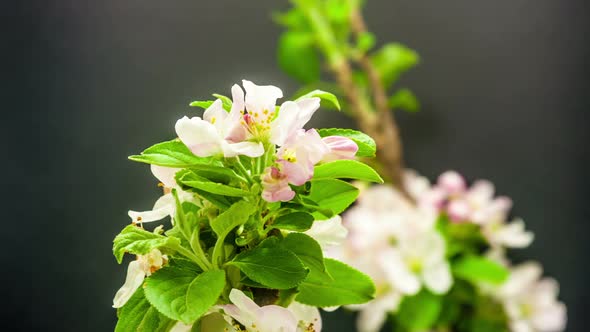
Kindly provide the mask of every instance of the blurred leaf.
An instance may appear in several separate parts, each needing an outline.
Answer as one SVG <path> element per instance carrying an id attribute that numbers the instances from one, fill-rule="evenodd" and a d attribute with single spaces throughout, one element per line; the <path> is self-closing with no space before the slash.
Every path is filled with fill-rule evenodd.
<path id="1" fill-rule="evenodd" d="M 276 12 L 272 14 L 272 19 L 278 24 L 293 30 L 305 31 L 309 29 L 306 18 L 301 12 L 301 11 L 296 8 L 293 8 L 285 12 Z"/>
<path id="2" fill-rule="evenodd" d="M 388 99 L 388 104 L 391 109 L 402 109 L 407 112 L 412 113 L 418 112 L 420 108 L 420 104 L 416 97 L 410 90 L 406 89 L 400 89 L 393 95 Z"/>
<path id="3" fill-rule="evenodd" d="M 359 35 L 357 39 L 357 43 L 356 47 L 360 52 L 364 53 L 368 51 L 372 48 L 373 48 L 376 42 L 376 38 L 375 38 L 374 34 L 373 34 L 369 32 L 364 32 Z"/>
<path id="4" fill-rule="evenodd" d="M 309 83 L 319 80 L 320 76 L 320 61 L 317 53 L 314 47 L 313 39 L 313 35 L 303 32 L 287 31 L 280 36 L 278 43 L 278 48 L 277 53 L 279 65 L 286 73 L 302 83 Z"/>
<path id="5" fill-rule="evenodd" d="M 442 300 L 441 296 L 435 295 L 424 289 L 414 296 L 408 296 L 403 299 L 400 305 L 397 315 L 397 319 L 400 325 L 401 325 L 410 331 L 423 330 L 427 330 L 433 327 L 439 317 L 442 310 Z"/>
<path id="6" fill-rule="evenodd" d="M 485 282 L 497 285 L 503 283 L 509 277 L 509 270 L 498 263 L 484 257 L 472 255 L 468 255 L 452 263 L 452 269 L 453 275 L 459 278 L 473 282 Z"/>
<path id="7" fill-rule="evenodd" d="M 327 0 L 323 2 L 326 15 L 331 23 L 341 24 L 348 23 L 350 19 L 351 13 L 353 8 L 349 0 Z"/>
<path id="8" fill-rule="evenodd" d="M 380 75 L 383 83 L 387 88 L 398 79 L 401 74 L 415 66 L 419 61 L 419 57 L 416 52 L 398 43 L 387 43 L 371 57 L 373 64 Z"/>

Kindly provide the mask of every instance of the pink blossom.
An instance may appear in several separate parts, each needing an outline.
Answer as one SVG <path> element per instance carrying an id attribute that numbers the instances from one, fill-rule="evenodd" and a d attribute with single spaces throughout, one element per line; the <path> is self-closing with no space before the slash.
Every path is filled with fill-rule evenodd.
<path id="1" fill-rule="evenodd" d="M 277 155 L 279 159 L 277 160 L 281 167 L 281 172 L 287 176 L 289 183 L 299 186 L 302 185 L 313 177 L 314 165 L 318 163 L 323 158 L 325 154 L 329 152 L 328 148 L 316 131 L 312 129 L 306 131 L 301 129 L 288 139 L 284 145 L 279 150 Z"/>
<path id="2" fill-rule="evenodd" d="M 283 174 L 275 167 L 266 168 L 262 179 L 263 189 L 262 196 L 265 200 L 269 202 L 286 201 L 290 201 L 295 196 L 295 192 L 290 188 L 288 181 L 287 176 Z"/>

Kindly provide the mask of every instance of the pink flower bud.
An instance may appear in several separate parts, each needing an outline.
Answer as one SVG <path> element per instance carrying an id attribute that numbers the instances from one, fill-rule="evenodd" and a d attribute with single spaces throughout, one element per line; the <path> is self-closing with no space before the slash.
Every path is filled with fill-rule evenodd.
<path id="1" fill-rule="evenodd" d="M 354 159 L 355 156 L 358 150 L 357 144 L 352 140 L 348 138 L 341 136 L 329 136 L 321 139 L 329 148 L 329 152 L 325 154 L 322 160 L 324 162 L 326 162 L 343 159 Z"/>
<path id="2" fill-rule="evenodd" d="M 290 188 L 287 177 L 283 174 L 275 167 L 268 167 L 265 171 L 262 180 L 263 189 L 262 196 L 263 199 L 269 202 L 286 201 L 290 201 L 295 196 L 295 192 Z"/>
<path id="3" fill-rule="evenodd" d="M 450 219 L 454 222 L 461 222 L 466 221 L 469 217 L 471 212 L 471 208 L 467 202 L 463 200 L 454 200 L 449 203 L 447 209 L 448 214 Z"/>
<path id="4" fill-rule="evenodd" d="M 438 179 L 438 185 L 450 195 L 458 194 L 466 190 L 466 184 L 464 179 L 461 175 L 454 171 L 447 171 L 440 175 Z"/>

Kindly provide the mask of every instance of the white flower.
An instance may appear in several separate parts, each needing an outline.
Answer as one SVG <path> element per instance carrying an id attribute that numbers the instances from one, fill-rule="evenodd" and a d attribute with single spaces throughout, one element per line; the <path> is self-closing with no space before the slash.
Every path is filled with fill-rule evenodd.
<path id="1" fill-rule="evenodd" d="M 501 221 L 492 222 L 482 225 L 482 233 L 492 247 L 521 248 L 528 247 L 532 242 L 534 238 L 533 233 L 526 231 L 523 219 L 517 219 L 508 224 Z"/>
<path id="2" fill-rule="evenodd" d="M 131 297 L 135 292 L 143 283 L 145 277 L 150 275 L 162 267 L 167 261 L 167 256 L 162 254 L 158 249 L 154 249 L 149 254 L 143 255 L 138 255 L 136 260 L 129 264 L 125 283 L 117 292 L 113 300 L 113 308 L 121 308 Z"/>
<path id="3" fill-rule="evenodd" d="M 565 329 L 567 318 L 565 305 L 557 300 L 558 290 L 558 285 L 556 281 L 550 278 L 546 278 L 540 279 L 542 274 L 542 270 L 539 264 L 532 262 L 528 262 L 511 269 L 511 273 L 509 278 L 500 288 L 496 290 L 495 295 L 499 300 L 503 302 L 506 312 L 510 320 L 510 327 L 512 332 L 559 332 Z"/>
<path id="4" fill-rule="evenodd" d="M 445 256 L 446 251 L 444 238 L 437 231 L 432 231 L 413 237 L 400 239 L 397 248 L 389 248 L 380 253 L 380 262 L 384 269 L 386 275 L 389 279 L 392 285 L 396 285 L 399 290 L 408 295 L 414 295 L 420 290 L 423 285 L 435 294 L 442 294 L 447 292 L 452 284 L 452 277 L 450 272 L 450 268 Z"/>
<path id="5" fill-rule="evenodd" d="M 151 165 L 151 170 L 153 174 L 160 182 L 164 189 L 165 194 L 158 199 L 151 210 L 145 211 L 135 211 L 131 210 L 127 212 L 133 223 L 143 223 L 157 221 L 169 216 L 173 217 L 175 213 L 175 209 L 176 205 L 175 200 L 171 192 L 173 188 L 177 190 L 177 193 L 181 201 L 194 201 L 193 195 L 180 189 L 174 178 L 175 174 L 181 169 Z"/>
<path id="6" fill-rule="evenodd" d="M 388 313 L 396 311 L 403 296 L 400 292 L 390 290 L 380 294 L 378 293 L 375 299 L 368 303 L 355 306 L 347 306 L 351 309 L 360 311 L 356 324 L 358 332 L 376 332 L 380 331 L 387 318 Z"/>
<path id="7" fill-rule="evenodd" d="M 242 292 L 237 289 L 232 289 L 229 296 L 232 304 L 222 306 L 225 314 L 241 324 L 247 331 L 254 332 L 321 332 L 321 318 L 317 308 L 307 306 L 294 302 L 287 308 L 275 305 L 259 306 Z"/>
<path id="8" fill-rule="evenodd" d="M 233 141 L 239 139 L 243 139 L 244 134 L 240 132 L 241 117 L 237 108 L 232 108 L 232 112 L 228 113 L 223 109 L 221 100 L 217 99 L 204 113 L 204 119 L 197 117 L 189 118 L 185 116 L 177 122 L 175 126 L 176 132 L 181 141 L 196 155 L 200 157 L 206 157 L 221 154 L 225 157 L 234 157 L 240 155 L 245 155 L 251 157 L 259 157 L 264 153 L 264 149 L 261 143 L 245 141 Z"/>

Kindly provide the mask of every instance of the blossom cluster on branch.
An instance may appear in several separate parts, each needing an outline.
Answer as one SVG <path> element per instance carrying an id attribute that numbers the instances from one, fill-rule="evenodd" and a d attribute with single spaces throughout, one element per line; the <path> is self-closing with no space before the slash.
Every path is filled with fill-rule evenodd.
<path id="1" fill-rule="evenodd" d="M 115 296 L 113 306 L 119 310 L 116 331 L 212 331 L 303 332 L 320 331 L 322 326 L 318 308 L 365 303 L 374 297 L 374 285 L 366 275 L 335 259 L 324 258 L 323 249 L 340 244 L 346 235 L 339 216 L 358 196 L 358 189 L 342 179 L 382 182 L 381 178 L 371 167 L 354 159 L 358 157 L 372 157 L 375 153 L 375 144 L 371 138 L 358 131 L 341 129 L 303 129 L 323 100 L 339 106 L 333 94 L 317 90 L 295 100 L 276 105 L 283 92 L 275 86 L 260 86 L 244 79 L 243 90 L 238 84 L 232 87 L 232 99 L 218 94 L 214 101 L 197 101 L 190 105 L 205 108 L 202 117 L 184 117 L 176 122 L 177 139 L 157 144 L 129 159 L 149 164 L 164 193 L 149 211 L 128 211 L 132 222 L 114 240 L 113 251 L 120 264 L 126 252 L 137 258 L 129 263 L 126 281 Z M 166 230 L 162 224 L 150 231 L 144 228 L 147 223 L 161 220 L 171 216 L 171 227 Z"/>
<path id="2" fill-rule="evenodd" d="M 350 233 L 344 244 L 328 251 L 327 255 L 346 262 L 371 276 L 376 285 L 377 292 L 376 299 L 366 304 L 350 306 L 352 310 L 359 310 L 358 330 L 362 332 L 378 332 L 388 316 L 392 316 L 396 331 L 439 330 L 477 331 L 483 329 L 498 331 L 508 328 L 516 332 L 556 332 L 565 329 L 566 315 L 565 305 L 557 301 L 558 285 L 552 278 L 540 279 L 542 271 L 538 263 L 531 262 L 512 266 L 506 255 L 506 249 L 527 247 L 532 241 L 534 235 L 524 229 L 524 223 L 520 218 L 508 223 L 511 200 L 506 197 L 494 197 L 494 188 L 491 182 L 480 180 L 467 187 L 466 181 L 457 172 L 444 172 L 432 186 L 426 178 L 407 170 L 403 183 L 414 200 L 414 205 L 392 186 L 381 185 L 368 188 L 362 192 L 357 205 L 343 215 L 344 225 Z"/>

